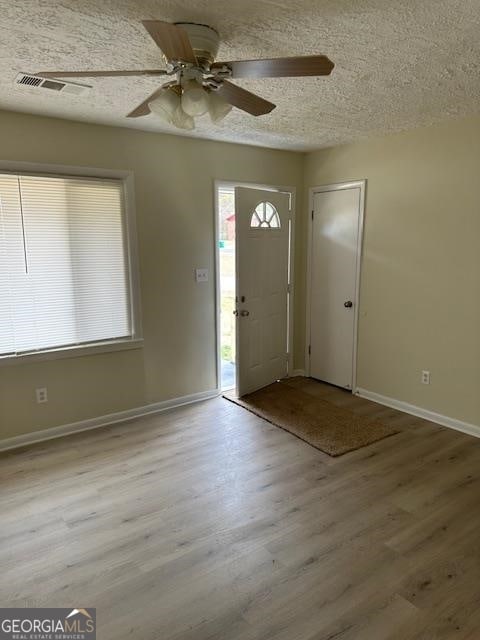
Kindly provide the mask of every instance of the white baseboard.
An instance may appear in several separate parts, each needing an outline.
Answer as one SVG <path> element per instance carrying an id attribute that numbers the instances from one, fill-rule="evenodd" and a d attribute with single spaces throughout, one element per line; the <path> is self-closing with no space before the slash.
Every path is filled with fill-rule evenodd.
<path id="1" fill-rule="evenodd" d="M 421 408 L 417 406 L 372 392 L 362 388 L 357 388 L 354 393 L 361 397 L 375 402 L 427 420 L 438 424 L 476 437 L 480 437 L 480 426 L 468 423 Z"/>
<path id="2" fill-rule="evenodd" d="M 290 377 L 305 377 L 305 370 L 303 369 L 294 369 Z"/>
<path id="3" fill-rule="evenodd" d="M 202 392 L 138 407 L 89 419 L 47 429 L 1 440 L 0 441 L 0 451 L 4 451 L 76 433 L 122 422 L 138 417 L 162 412 L 186 405 L 210 399 L 219 396 L 219 391 L 215 389 L 210 391 Z"/>

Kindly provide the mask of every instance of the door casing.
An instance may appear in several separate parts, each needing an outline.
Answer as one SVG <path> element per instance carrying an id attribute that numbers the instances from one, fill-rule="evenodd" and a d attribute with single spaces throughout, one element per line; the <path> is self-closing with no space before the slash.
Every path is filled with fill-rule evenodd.
<path id="1" fill-rule="evenodd" d="M 360 188 L 359 219 L 356 260 L 356 274 L 354 308 L 353 364 L 351 393 L 355 393 L 357 389 L 357 360 L 358 338 L 359 306 L 362 259 L 364 216 L 367 179 L 337 183 L 313 187 L 309 189 L 309 201 L 307 235 L 307 275 L 306 298 L 306 321 L 305 344 L 305 374 L 310 377 L 311 311 L 312 244 L 313 240 L 312 231 L 312 220 L 314 208 L 314 197 L 316 193 L 342 190 L 356 188 Z"/>
<path id="2" fill-rule="evenodd" d="M 215 267 L 215 331 L 216 338 L 215 342 L 216 354 L 216 378 L 217 392 L 221 394 L 221 368 L 220 347 L 221 333 L 220 313 L 221 309 L 220 300 L 220 280 L 219 227 L 219 211 L 218 192 L 221 187 L 228 188 L 243 187 L 278 192 L 288 193 L 290 197 L 291 219 L 291 231 L 289 265 L 290 282 L 288 320 L 288 366 L 289 376 L 293 371 L 293 346 L 294 324 L 294 298 L 295 294 L 294 277 L 295 232 L 296 188 L 291 186 L 269 185 L 256 183 L 224 180 L 216 179 L 214 183 L 214 245 Z"/>

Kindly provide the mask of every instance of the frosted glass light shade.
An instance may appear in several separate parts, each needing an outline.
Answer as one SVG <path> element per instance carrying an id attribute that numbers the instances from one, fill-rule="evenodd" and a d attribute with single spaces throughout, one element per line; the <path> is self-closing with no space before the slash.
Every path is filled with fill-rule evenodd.
<path id="1" fill-rule="evenodd" d="M 185 113 L 193 117 L 200 116 L 206 113 L 209 108 L 208 94 L 200 84 L 193 79 L 184 85 L 184 89 L 181 101 L 182 107 Z"/>
<path id="2" fill-rule="evenodd" d="M 192 117 L 184 111 L 181 104 L 179 104 L 172 118 L 171 123 L 176 127 L 180 129 L 189 130 L 195 129 L 195 123 L 193 117 Z"/>
<path id="3" fill-rule="evenodd" d="M 176 111 L 180 105 L 180 98 L 177 93 L 169 89 L 165 89 L 153 100 L 149 103 L 149 107 L 152 112 L 159 116 L 166 122 L 171 123 Z"/>
<path id="4" fill-rule="evenodd" d="M 219 95 L 213 91 L 209 95 L 209 109 L 208 109 L 210 118 L 213 123 L 217 123 L 224 119 L 232 109 L 232 105 Z"/>

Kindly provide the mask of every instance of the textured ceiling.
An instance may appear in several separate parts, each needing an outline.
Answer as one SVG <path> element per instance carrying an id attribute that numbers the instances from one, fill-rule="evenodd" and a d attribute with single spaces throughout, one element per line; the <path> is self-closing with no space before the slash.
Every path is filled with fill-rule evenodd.
<path id="1" fill-rule="evenodd" d="M 0 108 L 62 117 L 70 119 L 177 133 L 176 129 L 161 123 L 153 115 L 133 121 L 124 116 L 158 86 L 159 81 L 151 78 L 87 79 L 94 89 L 85 96 L 75 98 L 13 86 L 16 73 L 62 68 L 66 70 L 155 68 L 162 64 L 161 54 L 140 23 L 141 19 L 161 19 L 169 21 L 193 21 L 210 24 L 220 32 L 222 41 L 218 59 L 244 59 L 324 53 L 337 64 L 330 78 L 243 80 L 236 82 L 278 104 L 271 114 L 255 118 L 235 109 L 220 126 L 212 126 L 207 117 L 199 118 L 194 136 L 296 150 L 308 150 L 438 122 L 444 119 L 480 112 L 480 0 L 70 0 L 0 0 Z"/>

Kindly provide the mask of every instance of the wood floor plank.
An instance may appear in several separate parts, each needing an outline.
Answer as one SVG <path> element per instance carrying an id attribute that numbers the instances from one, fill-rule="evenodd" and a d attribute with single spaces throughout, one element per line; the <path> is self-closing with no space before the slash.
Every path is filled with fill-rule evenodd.
<path id="1" fill-rule="evenodd" d="M 334 459 L 222 398 L 0 454 L 0 600 L 3 606 L 73 606 L 80 602 L 97 608 L 98 637 L 104 640 L 332 640 L 475 640 L 480 619 L 478 592 L 480 581 L 480 441 L 357 397 L 336 388 L 299 377 L 287 383 L 339 406 L 397 428 L 400 434 Z"/>

